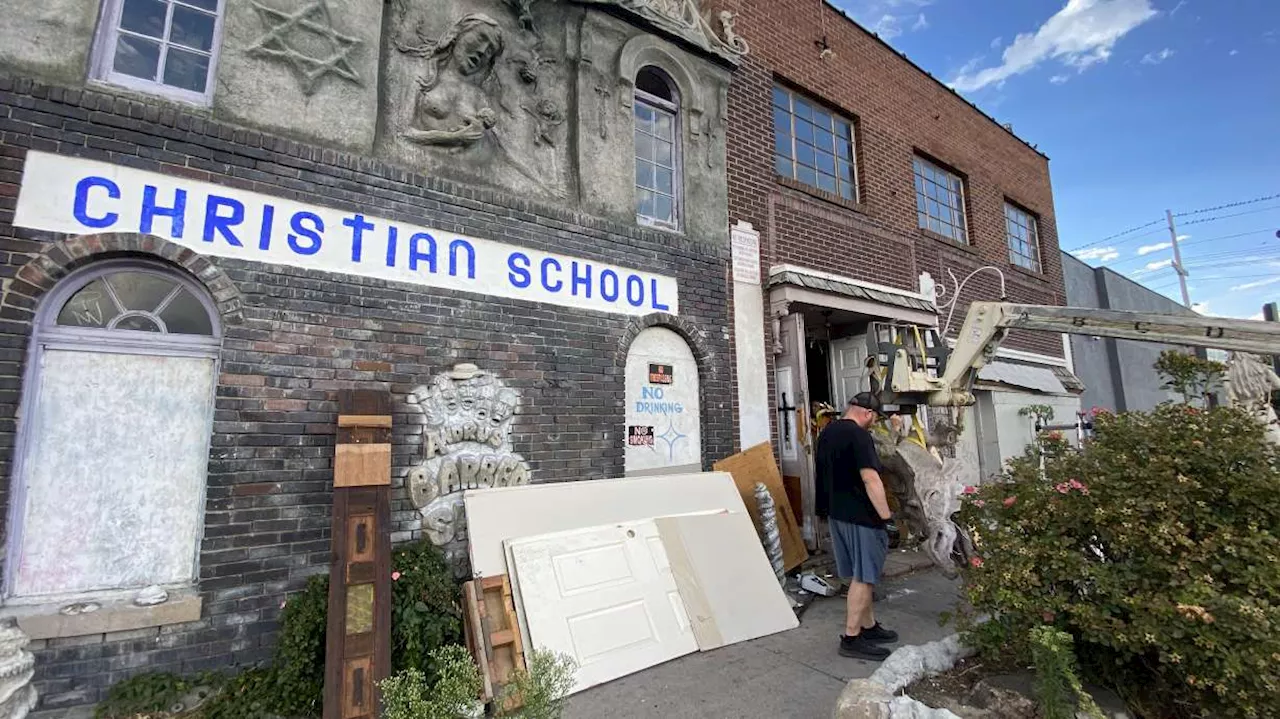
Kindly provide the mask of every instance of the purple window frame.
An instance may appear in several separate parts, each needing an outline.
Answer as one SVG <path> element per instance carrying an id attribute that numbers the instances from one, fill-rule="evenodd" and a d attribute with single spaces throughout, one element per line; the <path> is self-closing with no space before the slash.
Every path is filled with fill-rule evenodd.
<path id="1" fill-rule="evenodd" d="M 213 376 L 207 421 L 211 441 L 222 338 L 222 326 L 216 305 L 204 285 L 160 262 L 135 259 L 118 259 L 98 262 L 73 272 L 59 282 L 41 301 L 36 313 L 26 359 L 18 416 L 11 483 L 1 605 L 12 599 L 13 574 L 22 542 L 26 509 L 26 466 L 31 443 L 30 428 L 42 380 L 42 355 L 46 349 L 211 359 Z M 76 293 L 95 280 L 122 272 L 137 272 L 155 275 L 183 287 L 197 299 L 208 314 L 212 335 L 189 335 L 117 329 L 74 327 L 57 324 L 57 317 L 63 307 Z M 192 586 L 198 581 L 207 485 L 207 461 L 204 491 L 199 498 L 197 541 L 193 551 Z M 210 443 L 206 441 L 203 454 L 207 457 Z"/>

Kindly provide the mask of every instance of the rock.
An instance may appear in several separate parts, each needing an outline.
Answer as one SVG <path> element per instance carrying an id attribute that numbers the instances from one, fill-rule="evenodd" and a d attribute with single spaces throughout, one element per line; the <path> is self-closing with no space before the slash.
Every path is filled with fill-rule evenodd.
<path id="1" fill-rule="evenodd" d="M 895 651 L 888 657 L 871 677 L 875 681 L 889 688 L 890 693 L 895 693 L 925 676 L 945 672 L 953 668 L 959 660 L 972 654 L 972 650 L 963 646 L 960 642 L 958 635 L 952 635 L 944 639 L 923 645 L 903 647 Z"/>
<path id="2" fill-rule="evenodd" d="M 1038 713 L 1033 691 L 1033 677 L 1029 674 L 1016 674 L 989 677 L 979 682 L 972 689 L 966 703 L 974 707 L 990 711 L 993 719 L 1035 719 Z"/>
<path id="3" fill-rule="evenodd" d="M 848 683 L 839 698 L 833 715 L 834 719 L 893 719 L 889 704 L 894 700 L 893 693 L 886 686 L 870 679 L 854 679 Z"/>
<path id="4" fill-rule="evenodd" d="M 893 719 L 963 719 L 947 709 L 939 709 L 931 708 L 924 704 L 907 696 L 895 697 L 890 704 L 890 714 Z"/>
<path id="5" fill-rule="evenodd" d="M 1132 719 L 1127 706 L 1123 700 L 1111 690 L 1093 685 L 1086 685 L 1085 689 L 1092 697 L 1107 719 Z"/>
<path id="6" fill-rule="evenodd" d="M 166 590 L 156 585 L 152 585 L 140 591 L 136 596 L 133 603 L 138 606 L 152 606 L 161 604 L 167 601 L 169 596 Z"/>
<path id="7" fill-rule="evenodd" d="M 17 627 L 15 620 L 9 619 L 0 629 L 0 719 L 24 719 L 37 703 L 36 689 L 30 684 L 34 674 L 34 656 L 25 649 L 30 639 Z"/>

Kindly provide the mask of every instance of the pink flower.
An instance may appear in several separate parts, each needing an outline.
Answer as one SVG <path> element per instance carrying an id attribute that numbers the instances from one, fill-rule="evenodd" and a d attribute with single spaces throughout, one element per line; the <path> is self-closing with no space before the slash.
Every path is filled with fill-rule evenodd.
<path id="1" fill-rule="evenodd" d="M 978 493 L 979 489 L 975 486 L 966 486 L 963 491 L 963 494 L 969 495 Z"/>
<path id="2" fill-rule="evenodd" d="M 396 571 L 394 571 L 391 576 L 392 580 L 394 581 L 398 581 L 401 576 L 402 576 L 400 572 Z"/>
<path id="3" fill-rule="evenodd" d="M 1017 501 L 1017 496 L 1011 496 L 1007 498 L 1003 501 L 1004 507 L 1009 508 L 1013 506 Z"/>
<path id="4" fill-rule="evenodd" d="M 1089 495 L 1091 491 L 1087 488 L 1081 488 L 1081 493 L 1084 495 Z"/>
<path id="5" fill-rule="evenodd" d="M 985 506 L 985 501 L 980 499 L 974 501 L 974 506 L 978 507 L 980 508 Z"/>
<path id="6" fill-rule="evenodd" d="M 980 557 L 975 556 L 970 559 L 970 563 L 973 568 L 979 568 L 983 566 L 984 562 Z"/>
<path id="7" fill-rule="evenodd" d="M 1042 614 L 1042 619 L 1046 622 L 1052 622 L 1056 616 L 1053 612 L 1049 611 L 1043 611 Z"/>
<path id="8" fill-rule="evenodd" d="M 1084 490 L 1086 487 L 1076 479 L 1072 478 L 1069 482 L 1069 486 L 1074 489 L 1080 490 Z"/>

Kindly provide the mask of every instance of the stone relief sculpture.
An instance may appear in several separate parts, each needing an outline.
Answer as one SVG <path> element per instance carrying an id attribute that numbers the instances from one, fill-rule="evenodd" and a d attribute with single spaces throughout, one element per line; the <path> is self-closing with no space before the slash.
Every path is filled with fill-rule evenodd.
<path id="1" fill-rule="evenodd" d="M 436 375 L 428 385 L 415 389 L 408 399 L 423 412 L 423 460 L 408 472 L 407 483 L 412 503 L 422 515 L 423 531 L 435 545 L 445 547 L 457 566 L 460 555 L 465 556 L 459 545 L 465 538 L 465 519 L 462 498 L 462 490 L 520 485 L 529 483 L 530 469 L 523 457 L 513 451 L 510 441 L 511 425 L 518 408 L 519 396 L 491 373 L 483 371 L 471 364 L 460 364 L 450 371 Z"/>
<path id="2" fill-rule="evenodd" d="M 734 15 L 730 12 L 720 12 L 719 17 L 724 38 L 717 34 L 703 14 L 699 0 L 580 0 L 586 3 L 612 5 L 628 11 L 646 20 L 659 28 L 693 43 L 702 48 L 735 62 L 750 51 L 746 42 L 733 31 Z"/>
<path id="3" fill-rule="evenodd" d="M 1236 352 L 1231 355 L 1228 363 L 1227 384 L 1229 401 L 1234 405 L 1242 407 L 1254 413 L 1256 417 L 1266 425 L 1268 438 L 1272 443 L 1280 445 L 1280 421 L 1271 402 L 1272 393 L 1280 390 L 1280 379 L 1271 366 L 1256 355 Z"/>
<path id="4" fill-rule="evenodd" d="M 414 105 L 412 126 L 403 136 L 412 142 L 450 146 L 465 145 L 477 142 L 497 123 L 497 115 L 490 102 L 488 85 L 494 81 L 494 67 L 504 48 L 503 35 L 498 23 L 487 15 L 477 13 L 463 17 L 436 40 L 428 40 L 416 45 L 397 44 L 398 51 L 426 59 L 422 76 L 418 78 L 419 91 Z"/>
<path id="5" fill-rule="evenodd" d="M 16 620 L 8 619 L 4 625 L 0 627 L 0 719 L 24 719 L 37 703 L 37 693 L 31 682 L 34 675 L 34 655 L 26 649 L 30 640 L 16 625 Z"/>
<path id="6" fill-rule="evenodd" d="M 301 81 L 303 94 L 312 95 L 322 79 L 330 74 L 359 85 L 364 83 L 352 63 L 349 55 L 362 44 L 362 40 L 336 31 L 326 0 L 310 0 L 290 13 L 250 0 L 264 27 L 264 34 L 251 43 L 247 51 L 250 55 L 281 60 L 291 67 Z M 299 34 L 308 36 L 299 41 Z"/>
<path id="7" fill-rule="evenodd" d="M 538 0 L 493 0 L 489 2 L 395 0 L 388 14 L 390 46 L 385 61 L 384 151 L 430 168 L 443 167 L 488 182 L 559 198 L 568 195 L 567 149 L 563 140 L 568 98 L 561 71 L 563 50 L 542 36 L 535 14 Z"/>

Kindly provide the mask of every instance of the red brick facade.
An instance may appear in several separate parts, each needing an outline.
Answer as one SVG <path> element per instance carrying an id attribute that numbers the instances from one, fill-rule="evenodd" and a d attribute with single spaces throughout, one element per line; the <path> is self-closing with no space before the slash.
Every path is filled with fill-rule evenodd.
<path id="1" fill-rule="evenodd" d="M 908 290 L 918 290 L 918 274 L 928 272 L 942 285 L 949 269 L 961 278 L 985 264 L 1004 271 L 1010 302 L 1062 304 L 1065 298 L 1047 159 L 835 9 L 817 0 L 774 0 L 770 2 L 729 2 L 738 17 L 736 29 L 751 43 L 751 53 L 735 76 L 729 99 L 728 159 L 731 220 L 751 222 L 761 233 L 762 268 L 788 263 Z M 777 83 L 855 123 L 859 203 L 848 202 L 795 181 L 777 178 L 774 168 L 774 125 L 771 96 Z M 959 173 L 964 179 L 969 246 L 963 246 L 918 228 L 912 157 L 918 154 Z M 1030 211 L 1039 219 L 1041 274 L 1014 267 L 1009 258 L 1004 210 L 1006 200 Z M 969 301 L 1000 299 L 996 274 L 984 271 L 967 284 L 952 332 L 957 328 Z M 1014 333 L 1005 347 L 1062 357 L 1062 343 L 1055 334 Z M 821 45 L 824 37 L 833 54 L 823 59 Z"/>

